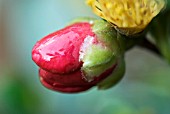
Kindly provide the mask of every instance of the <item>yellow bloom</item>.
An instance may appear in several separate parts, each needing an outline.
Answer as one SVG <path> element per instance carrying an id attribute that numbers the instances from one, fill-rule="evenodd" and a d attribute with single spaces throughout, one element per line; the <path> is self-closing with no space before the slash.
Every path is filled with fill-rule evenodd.
<path id="1" fill-rule="evenodd" d="M 165 0 L 87 0 L 87 4 L 92 7 L 93 10 L 95 14 L 106 20 L 114 25 L 115 28 L 121 32 L 126 35 L 132 35 L 140 32 L 144 30 L 144 29 L 150 22 L 161 10 L 165 5 Z"/>

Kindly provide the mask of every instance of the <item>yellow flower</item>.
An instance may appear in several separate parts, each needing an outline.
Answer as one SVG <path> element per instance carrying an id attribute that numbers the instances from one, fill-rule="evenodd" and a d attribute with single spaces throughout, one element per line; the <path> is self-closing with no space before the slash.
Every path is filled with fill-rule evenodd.
<path id="1" fill-rule="evenodd" d="M 93 10 L 95 14 L 106 20 L 114 25 L 114 27 L 122 33 L 126 35 L 131 35 L 136 34 L 144 30 L 145 28 L 150 22 L 161 10 L 165 5 L 165 0 L 87 0 L 87 4 L 92 7 Z"/>

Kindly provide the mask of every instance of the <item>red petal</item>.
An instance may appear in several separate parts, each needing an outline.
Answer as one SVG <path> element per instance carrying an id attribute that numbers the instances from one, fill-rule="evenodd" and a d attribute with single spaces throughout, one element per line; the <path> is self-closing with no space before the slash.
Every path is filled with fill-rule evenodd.
<path id="1" fill-rule="evenodd" d="M 107 70 L 99 76 L 94 79 L 93 81 L 89 82 L 88 82 L 84 79 L 80 70 L 78 70 L 74 72 L 67 74 L 57 74 L 51 73 L 42 69 L 39 70 L 40 80 L 41 78 L 41 83 L 46 87 L 53 90 L 63 92 L 71 93 L 84 91 L 96 85 L 96 84 L 104 79 L 110 75 L 113 71 L 117 65 L 118 64 L 114 65 L 113 66 L 113 67 Z"/>
<path id="2" fill-rule="evenodd" d="M 52 84 L 42 78 L 40 76 L 41 80 L 40 78 L 42 84 L 47 88 L 52 90 L 61 92 L 66 93 L 76 93 L 84 91 L 89 89 L 93 86 L 67 86 L 61 85 L 59 84 L 58 86 L 56 82 L 55 85 L 50 85 Z"/>
<path id="3" fill-rule="evenodd" d="M 80 47 L 84 40 L 87 36 L 91 36 L 93 37 L 96 35 L 92 32 L 91 27 L 92 26 L 88 23 L 77 23 L 75 24 L 74 24 L 65 28 L 55 32 L 45 37 L 39 41 L 37 42 L 32 51 L 32 58 L 37 65 L 42 68 L 54 73 L 58 73 L 62 74 L 63 73 L 67 73 L 72 72 L 80 68 L 82 63 L 79 60 L 79 53 Z"/>

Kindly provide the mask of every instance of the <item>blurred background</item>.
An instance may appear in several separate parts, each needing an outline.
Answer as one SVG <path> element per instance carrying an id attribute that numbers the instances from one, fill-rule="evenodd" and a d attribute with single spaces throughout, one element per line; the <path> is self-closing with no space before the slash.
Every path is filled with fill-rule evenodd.
<path id="1" fill-rule="evenodd" d="M 104 91 L 100 91 L 95 88 L 90 89 L 89 91 L 77 94 L 65 94 L 52 91 L 43 87 L 39 81 L 38 72 L 38 67 L 33 62 L 31 58 L 31 52 L 32 48 L 37 41 L 44 36 L 59 29 L 64 27 L 67 23 L 76 17 L 87 16 L 95 17 L 90 8 L 86 5 L 84 0 L 0 0 L 0 114 L 169 114 L 170 110 L 170 66 L 163 60 L 152 53 L 137 47 L 126 53 L 126 73 L 122 81 L 112 88 Z"/>

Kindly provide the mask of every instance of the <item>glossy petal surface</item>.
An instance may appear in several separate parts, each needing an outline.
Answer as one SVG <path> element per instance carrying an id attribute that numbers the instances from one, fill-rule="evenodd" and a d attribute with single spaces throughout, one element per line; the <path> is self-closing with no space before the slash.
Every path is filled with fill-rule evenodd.
<path id="1" fill-rule="evenodd" d="M 72 73 L 66 74 L 56 74 L 46 71 L 42 69 L 39 70 L 39 74 L 41 82 L 44 86 L 48 88 L 56 91 L 72 93 L 76 92 L 80 92 L 88 89 L 96 85 L 97 83 L 106 78 L 113 72 L 117 65 L 113 65 L 113 67 L 107 70 L 98 77 L 96 77 L 93 81 L 89 82 L 88 82 L 83 78 L 82 73 L 80 70 L 78 70 Z"/>
<path id="2" fill-rule="evenodd" d="M 91 25 L 88 23 L 77 23 L 55 32 L 45 37 L 44 38 L 37 42 L 33 49 L 32 54 L 32 58 L 37 65 L 44 69 L 54 73 L 67 73 L 72 72 L 76 70 L 81 66 L 81 62 L 79 60 L 79 53 L 80 47 L 82 43 L 87 36 L 91 36 L 93 37 L 95 36 L 93 32 L 91 30 Z"/>

